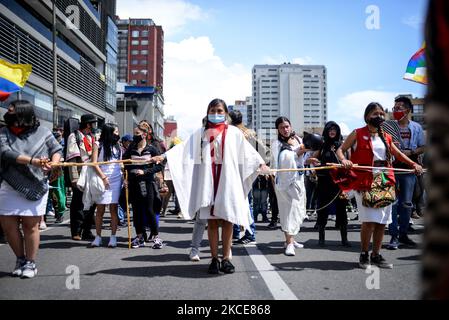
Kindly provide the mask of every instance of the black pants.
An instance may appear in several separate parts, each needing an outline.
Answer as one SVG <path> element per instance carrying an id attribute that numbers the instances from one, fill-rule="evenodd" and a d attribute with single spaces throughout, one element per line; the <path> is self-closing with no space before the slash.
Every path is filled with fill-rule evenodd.
<path id="1" fill-rule="evenodd" d="M 278 207 L 276 194 L 274 188 L 273 182 L 271 180 L 268 185 L 268 192 L 270 205 L 272 214 L 271 221 L 272 222 L 277 222 L 278 220 L 279 211 Z"/>
<path id="2" fill-rule="evenodd" d="M 306 200 L 306 209 L 309 210 L 313 211 L 317 209 L 318 208 L 317 203 L 317 183 L 310 180 L 309 176 L 305 176 Z"/>
<path id="3" fill-rule="evenodd" d="M 153 183 L 149 182 L 146 182 L 146 195 L 142 195 L 142 190 L 138 182 L 131 182 L 129 186 L 130 190 L 129 190 L 131 197 L 131 203 L 133 210 L 133 223 L 137 234 L 145 234 L 145 221 L 148 221 L 152 236 L 158 235 L 158 231 L 157 220 L 155 212 L 153 207 L 154 197 L 155 192 Z"/>
<path id="4" fill-rule="evenodd" d="M 337 198 L 331 203 L 333 204 L 328 205 L 331 200 L 335 197 L 336 193 L 332 193 L 334 197 L 329 197 L 329 195 L 325 194 L 318 195 L 318 206 L 322 209 L 317 211 L 317 224 L 322 227 L 325 227 L 327 223 L 329 214 L 335 209 L 336 219 L 336 225 L 341 226 L 345 226 L 348 224 L 346 207 L 349 200 Z M 327 206 L 324 208 L 322 207 Z"/>
<path id="5" fill-rule="evenodd" d="M 85 211 L 83 209 L 84 205 L 82 201 L 83 192 L 77 188 L 73 188 L 72 198 L 70 206 L 70 221 L 71 233 L 72 237 L 78 235 L 85 234 L 89 234 L 92 227 L 94 223 L 94 216 L 96 205 L 93 205 L 89 210 Z"/>

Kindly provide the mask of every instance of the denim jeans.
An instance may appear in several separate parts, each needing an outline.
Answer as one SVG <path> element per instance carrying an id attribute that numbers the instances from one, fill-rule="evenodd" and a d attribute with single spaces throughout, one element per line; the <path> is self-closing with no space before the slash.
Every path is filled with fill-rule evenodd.
<path id="1" fill-rule="evenodd" d="M 254 241 L 255 241 L 255 232 L 256 226 L 254 221 L 254 217 L 252 207 L 252 192 L 250 192 L 248 196 L 249 206 L 251 217 L 254 223 L 250 224 L 250 228 L 252 232 L 252 235 L 247 229 L 245 232 L 245 237 L 246 237 Z M 233 227 L 233 239 L 237 239 L 239 238 L 240 230 L 240 226 L 234 224 Z"/>
<path id="2" fill-rule="evenodd" d="M 410 219 L 413 207 L 413 203 L 412 202 L 414 189 L 416 181 L 416 176 L 413 174 L 401 174 L 395 176 L 396 180 L 397 194 L 398 199 L 392 208 L 392 222 L 389 226 L 389 234 L 393 237 L 395 237 L 407 235 L 409 224 Z M 399 229 L 397 228 L 399 223 Z M 399 216 L 399 222 L 398 219 L 398 214 Z"/>
<path id="3" fill-rule="evenodd" d="M 125 212 L 123 208 L 119 205 L 118 208 L 118 218 L 120 223 L 124 223 L 125 221 Z"/>
<path id="4" fill-rule="evenodd" d="M 195 219 L 194 228 L 193 226 L 192 240 L 191 247 L 196 249 L 200 249 L 199 248 L 203 239 L 205 229 L 207 224 L 207 220 L 199 218 L 199 214 L 198 212 Z"/>
<path id="5" fill-rule="evenodd" d="M 257 220 L 258 214 L 261 213 L 264 220 L 268 219 L 267 218 L 268 204 L 268 190 L 266 189 L 261 189 L 253 188 L 252 192 L 253 194 L 253 215 L 255 219 L 256 220 Z"/>

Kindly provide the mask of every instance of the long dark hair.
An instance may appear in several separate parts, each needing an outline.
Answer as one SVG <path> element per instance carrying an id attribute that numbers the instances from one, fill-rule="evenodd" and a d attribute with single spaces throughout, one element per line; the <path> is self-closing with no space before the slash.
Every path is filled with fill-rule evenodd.
<path id="1" fill-rule="evenodd" d="M 224 100 L 216 98 L 217 99 L 213 99 L 209 104 L 207 108 L 205 126 L 205 132 L 209 127 L 209 123 L 207 120 L 208 115 L 211 108 L 218 106 L 220 104 L 222 105 L 225 111 L 227 117 L 229 117 L 229 113 L 228 108 Z"/>
<path id="2" fill-rule="evenodd" d="M 293 130 L 290 135 L 290 136 L 286 138 L 287 137 L 282 136 L 279 131 L 279 125 L 285 122 L 289 123 L 291 127 L 291 123 L 290 121 L 287 117 L 281 116 L 277 118 L 275 122 L 275 127 L 277 131 L 278 129 L 278 140 L 282 142 L 288 142 L 288 140 L 292 137 L 296 135 L 296 134 Z"/>
<path id="3" fill-rule="evenodd" d="M 14 111 L 17 117 L 18 125 L 20 127 L 25 127 L 31 129 L 35 129 L 40 126 L 40 122 L 36 117 L 33 104 L 26 100 L 14 100 L 9 104 L 14 107 Z"/>
<path id="4" fill-rule="evenodd" d="M 203 146 L 203 142 L 206 132 L 209 128 L 208 114 L 209 114 L 210 109 L 219 105 L 220 104 L 222 105 L 226 113 L 227 117 L 229 117 L 229 113 L 228 108 L 224 100 L 216 98 L 212 100 L 209 104 L 207 108 L 206 116 L 204 117 L 202 122 L 204 127 L 205 128 L 201 137 L 200 146 L 200 151 L 201 163 L 203 160 L 202 154 Z"/>
<path id="5" fill-rule="evenodd" d="M 105 161 L 109 161 L 112 157 L 113 147 L 116 147 L 119 151 L 120 149 L 118 143 L 114 144 L 113 143 L 113 134 L 116 128 L 118 128 L 119 127 L 115 124 L 111 123 L 107 123 L 103 125 L 102 130 L 99 141 L 101 143 L 103 150 L 104 157 L 103 157 Z"/>
<path id="6" fill-rule="evenodd" d="M 381 125 L 377 129 L 380 138 L 384 144 L 386 148 L 386 160 L 389 164 L 391 161 L 391 152 L 390 147 L 387 143 L 384 131 Z M 364 119 L 367 124 L 368 122 L 368 115 L 377 108 L 380 108 L 384 113 L 384 109 L 380 103 L 376 102 L 371 102 L 366 108 L 364 114 Z"/>

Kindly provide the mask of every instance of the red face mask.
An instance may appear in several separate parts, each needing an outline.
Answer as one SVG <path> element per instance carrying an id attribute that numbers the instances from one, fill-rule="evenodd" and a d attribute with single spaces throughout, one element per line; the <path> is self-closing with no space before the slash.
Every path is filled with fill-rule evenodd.
<path id="1" fill-rule="evenodd" d="M 405 112 L 403 111 L 396 111 L 398 112 L 393 112 L 393 115 L 394 119 L 398 121 L 402 120 L 405 116 Z"/>
<path id="2" fill-rule="evenodd" d="M 28 128 L 22 127 L 11 126 L 10 128 L 9 126 L 9 129 L 13 134 L 17 136 L 21 135 L 24 131 Z"/>

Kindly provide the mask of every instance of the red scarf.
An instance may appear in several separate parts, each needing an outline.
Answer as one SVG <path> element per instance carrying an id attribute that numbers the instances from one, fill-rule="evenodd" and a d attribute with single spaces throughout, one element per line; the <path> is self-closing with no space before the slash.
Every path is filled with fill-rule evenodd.
<path id="1" fill-rule="evenodd" d="M 225 141 L 228 125 L 224 123 L 214 124 L 209 122 L 208 127 L 210 136 L 209 140 L 210 140 L 211 149 L 212 171 L 214 187 L 214 202 L 218 190 L 218 186 L 221 174 L 222 167 L 222 163 L 224 158 L 224 153 Z M 217 164 L 215 157 L 215 150 L 212 143 L 222 132 L 222 137 L 221 146 L 222 150 L 221 155 L 222 156 L 221 163 Z M 212 206 L 211 211 L 211 215 L 213 216 L 214 210 L 214 206 Z"/>

